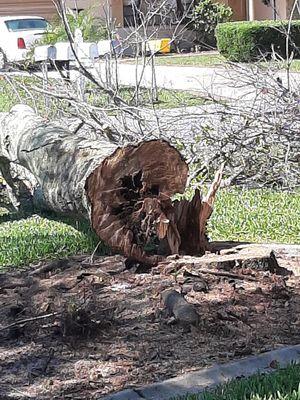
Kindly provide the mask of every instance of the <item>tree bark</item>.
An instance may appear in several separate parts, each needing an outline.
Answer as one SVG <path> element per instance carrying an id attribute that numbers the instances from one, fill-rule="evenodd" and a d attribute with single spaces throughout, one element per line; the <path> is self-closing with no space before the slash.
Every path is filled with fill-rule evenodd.
<path id="1" fill-rule="evenodd" d="M 176 5 L 177 17 L 180 18 L 181 18 L 184 12 L 184 7 L 182 3 L 182 0 L 176 0 Z"/>
<path id="2" fill-rule="evenodd" d="M 187 181 L 188 167 L 178 151 L 164 140 L 145 141 L 138 144 L 120 147 L 104 139 L 97 140 L 71 132 L 57 124 L 46 122 L 29 107 L 19 105 L 0 118 L 0 169 L 10 189 L 9 194 L 15 209 L 30 202 L 36 207 L 89 220 L 97 235 L 113 249 L 135 259 L 154 265 L 165 255 L 182 252 L 188 254 L 203 254 L 208 247 L 208 243 L 205 231 L 206 222 L 211 212 L 211 206 L 207 200 L 202 202 L 199 191 L 191 202 L 183 201 L 172 202 L 171 197 L 177 193 L 183 193 Z"/>

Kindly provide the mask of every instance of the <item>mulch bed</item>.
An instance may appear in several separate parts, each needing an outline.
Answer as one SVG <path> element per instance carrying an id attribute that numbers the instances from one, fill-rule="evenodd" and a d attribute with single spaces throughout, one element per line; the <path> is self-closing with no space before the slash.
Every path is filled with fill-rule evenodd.
<path id="1" fill-rule="evenodd" d="M 280 346 L 299 343 L 300 315 L 300 288 L 299 277 L 293 275 L 275 274 L 265 270 L 231 269 L 230 273 L 239 275 L 240 279 L 232 277 L 199 272 L 195 275 L 183 267 L 184 262 L 176 266 L 172 259 L 149 271 L 139 265 L 126 265 L 122 256 L 96 257 L 91 265 L 88 258 L 83 256 L 38 265 L 26 271 L 5 273 L 0 275 L 0 376 L 0 399 L 9 399 L 93 399 L 112 392 L 170 378 L 206 366 L 270 350 Z M 195 326 L 182 325 L 165 312 L 161 298 L 161 291 L 173 288 L 185 294 L 185 299 L 195 307 L 200 318 L 199 324 Z M 298 264 L 299 260 L 278 256 L 278 264 L 283 267 Z"/>

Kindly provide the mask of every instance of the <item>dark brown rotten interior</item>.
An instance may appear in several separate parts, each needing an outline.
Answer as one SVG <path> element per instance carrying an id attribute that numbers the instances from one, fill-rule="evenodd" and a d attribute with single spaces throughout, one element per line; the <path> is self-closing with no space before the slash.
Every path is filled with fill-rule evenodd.
<path id="1" fill-rule="evenodd" d="M 91 216 L 92 226 L 100 238 L 108 244 L 112 249 L 123 252 L 127 256 L 151 264 L 156 263 L 165 255 L 180 253 L 191 254 L 203 254 L 207 243 L 205 231 L 201 230 L 201 214 L 203 207 L 200 193 L 197 191 L 192 201 L 183 200 L 172 202 L 171 197 L 177 193 L 183 193 L 186 185 L 188 174 L 188 167 L 177 150 L 164 141 L 154 140 L 136 145 L 118 149 L 110 156 L 105 159 L 90 176 L 87 181 L 86 190 L 91 206 Z"/>

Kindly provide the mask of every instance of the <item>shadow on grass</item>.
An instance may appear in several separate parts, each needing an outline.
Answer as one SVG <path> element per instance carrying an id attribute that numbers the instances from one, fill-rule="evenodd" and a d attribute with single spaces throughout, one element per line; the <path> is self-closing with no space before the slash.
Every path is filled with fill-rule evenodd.
<path id="1" fill-rule="evenodd" d="M 19 267 L 43 260 L 65 257 L 80 254 L 111 255 L 110 249 L 103 243 L 99 239 L 92 229 L 88 221 L 80 220 L 53 213 L 44 212 L 36 213 L 23 213 L 17 213 L 5 214 L 0 216 L 0 267 L 2 271 L 11 269 L 11 267 Z"/>
<path id="2" fill-rule="evenodd" d="M 0 223 L 10 222 L 24 220 L 31 218 L 34 216 L 38 216 L 54 222 L 59 222 L 63 223 L 72 227 L 78 231 L 92 236 L 95 241 L 95 246 L 99 242 L 99 238 L 97 236 L 94 232 L 89 223 L 89 222 L 83 219 L 77 219 L 70 216 L 61 215 L 51 211 L 47 212 L 43 211 L 37 212 L 38 211 L 32 212 L 26 212 L 20 211 L 22 212 L 15 212 L 13 213 L 5 212 L 1 215 L 0 213 Z"/>

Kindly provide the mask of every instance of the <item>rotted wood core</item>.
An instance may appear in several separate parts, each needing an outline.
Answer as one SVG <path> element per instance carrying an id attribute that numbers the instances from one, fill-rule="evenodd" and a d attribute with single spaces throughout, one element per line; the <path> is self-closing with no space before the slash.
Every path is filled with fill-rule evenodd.
<path id="1" fill-rule="evenodd" d="M 92 226 L 100 238 L 106 242 L 111 248 L 137 260 L 152 264 L 157 262 L 167 255 L 180 253 L 187 254 L 202 255 L 207 250 L 208 244 L 205 230 L 201 229 L 201 214 L 203 207 L 200 191 L 196 191 L 194 198 L 190 201 L 186 200 L 172 201 L 172 196 L 185 190 L 188 173 L 188 167 L 178 151 L 167 142 L 160 140 L 153 140 L 133 146 L 118 149 L 100 164 L 87 179 L 86 192 L 92 208 L 91 213 Z"/>
<path id="2" fill-rule="evenodd" d="M 164 255 L 179 249 L 180 238 L 176 227 L 174 206 L 172 205 L 171 196 L 177 193 L 183 193 L 185 188 L 188 174 L 188 167 L 178 151 L 165 141 L 153 140 L 154 141 L 143 142 L 136 146 L 130 145 L 123 148 L 119 148 L 99 165 L 87 179 L 86 192 L 92 208 L 91 213 L 92 226 L 101 239 L 114 249 L 122 252 L 129 257 L 146 262 L 152 263 L 157 261 Z M 172 243 L 171 236 L 177 237 Z"/>

